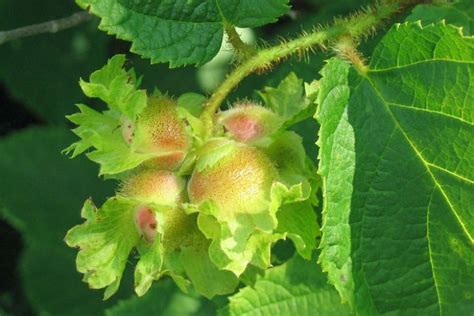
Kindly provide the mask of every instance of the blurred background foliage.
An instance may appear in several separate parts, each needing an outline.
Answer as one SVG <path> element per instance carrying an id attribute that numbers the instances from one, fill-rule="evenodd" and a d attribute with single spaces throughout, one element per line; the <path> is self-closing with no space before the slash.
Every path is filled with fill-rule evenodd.
<path id="1" fill-rule="evenodd" d="M 224 77 L 231 64 L 231 57 L 225 45 L 220 54 L 208 65 L 198 68 L 191 66 L 170 70 L 166 64 L 150 65 L 148 61 L 129 53 L 129 44 L 115 39 L 97 30 L 97 19 L 55 34 L 46 34 L 17 40 L 0 45 L 0 315 L 123 315 L 140 314 L 179 315 L 212 315 L 228 301 L 222 296 L 209 302 L 193 294 L 183 294 L 168 280 L 158 281 L 144 298 L 135 298 L 131 276 L 125 277 L 119 294 L 104 303 L 101 299 L 102 292 L 88 289 L 75 269 L 75 250 L 66 247 L 62 239 L 69 228 L 81 222 L 79 213 L 83 201 L 91 195 L 98 202 L 113 194 L 114 183 L 97 178 L 97 166 L 83 157 L 71 160 L 60 153 L 75 139 L 64 116 L 75 111 L 74 104 L 85 101 L 78 84 L 79 77 L 86 78 L 94 70 L 106 63 L 107 58 L 117 53 L 128 53 L 131 66 L 135 67 L 138 74 L 144 76 L 143 86 L 148 89 L 156 88 L 175 96 L 188 92 L 209 93 Z M 294 36 L 317 25 L 330 23 L 334 16 L 347 14 L 368 1 L 333 0 L 291 0 L 292 10 L 275 24 L 252 30 L 241 30 L 249 41 L 259 38 L 270 44 L 282 39 Z M 0 5 L 0 31 L 67 16 L 80 10 L 72 1 L 48 0 L 1 0 Z M 272 72 L 253 75 L 243 81 L 228 99 L 228 103 L 241 98 L 259 99 L 255 91 L 267 86 L 276 86 L 291 70 L 307 82 L 318 78 L 318 72 L 328 54 L 318 53 L 313 55 L 292 57 L 275 66 Z M 305 140 L 305 147 L 314 160 L 317 154 L 314 143 L 317 127 L 312 119 L 295 127 Z M 286 259 L 293 248 L 284 243 L 277 246 L 276 254 Z M 375 37 L 362 47 L 365 53 L 369 53 L 379 37 Z"/>

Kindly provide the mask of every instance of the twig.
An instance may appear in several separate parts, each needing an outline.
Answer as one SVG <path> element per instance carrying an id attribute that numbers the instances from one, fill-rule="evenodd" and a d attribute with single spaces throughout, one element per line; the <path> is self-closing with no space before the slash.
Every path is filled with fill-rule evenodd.
<path id="1" fill-rule="evenodd" d="M 224 26 L 227 34 L 229 43 L 233 46 L 236 52 L 241 55 L 244 59 L 247 58 L 256 53 L 256 52 L 255 48 L 248 44 L 242 41 L 241 37 L 240 36 L 232 25 L 226 24 Z"/>
<path id="2" fill-rule="evenodd" d="M 77 13 L 71 15 L 71 16 L 41 23 L 18 28 L 16 29 L 5 31 L 0 31 L 0 45 L 13 40 L 21 38 L 35 35 L 45 33 L 55 33 L 59 31 L 73 27 L 89 20 L 93 17 L 86 11 L 82 11 Z"/>
<path id="3" fill-rule="evenodd" d="M 234 69 L 214 92 L 209 99 L 201 115 L 204 124 L 204 128 L 207 138 L 212 132 L 214 123 L 213 120 L 213 115 L 230 92 L 246 77 L 255 71 L 269 69 L 273 63 L 283 59 L 294 53 L 302 53 L 308 50 L 312 50 L 318 46 L 323 47 L 330 42 L 345 36 L 352 38 L 357 39 L 371 32 L 392 16 L 401 10 L 409 1 L 418 2 L 421 0 L 385 0 L 384 2 L 380 2 L 376 5 L 342 20 L 338 20 L 331 26 L 325 28 L 321 28 L 310 33 L 305 34 L 295 39 L 284 42 L 279 45 L 271 47 L 258 51 Z"/>

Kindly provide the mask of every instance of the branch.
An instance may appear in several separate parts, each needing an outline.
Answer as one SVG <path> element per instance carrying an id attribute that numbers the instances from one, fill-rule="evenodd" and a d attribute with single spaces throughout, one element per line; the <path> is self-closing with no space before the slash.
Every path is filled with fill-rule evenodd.
<path id="1" fill-rule="evenodd" d="M 331 26 L 303 35 L 298 38 L 282 43 L 280 45 L 257 51 L 251 56 L 233 70 L 211 96 L 208 101 L 201 116 L 205 129 L 206 137 L 211 135 L 213 128 L 213 118 L 214 114 L 228 95 L 245 77 L 258 70 L 264 70 L 270 68 L 274 62 L 277 62 L 295 53 L 303 53 L 308 50 L 313 50 L 315 46 L 324 47 L 329 43 L 333 43 L 342 37 L 349 37 L 357 40 L 372 33 L 374 29 L 378 27 L 389 18 L 401 10 L 412 6 L 421 1 L 417 0 L 385 0 L 377 5 L 353 15 L 346 19 L 338 20 Z"/>
<path id="2" fill-rule="evenodd" d="M 55 33 L 59 31 L 73 27 L 82 23 L 88 21 L 92 18 L 87 11 L 82 11 L 77 13 L 71 15 L 71 16 L 37 24 L 35 24 L 11 30 L 5 31 L 0 31 L 0 45 L 13 40 L 34 35 L 46 33 Z"/>

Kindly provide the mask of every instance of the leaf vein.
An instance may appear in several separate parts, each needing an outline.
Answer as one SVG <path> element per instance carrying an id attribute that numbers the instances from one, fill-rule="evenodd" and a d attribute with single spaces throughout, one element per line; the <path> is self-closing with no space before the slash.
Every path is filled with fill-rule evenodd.
<path id="1" fill-rule="evenodd" d="M 365 80 L 368 80 L 375 92 L 382 102 L 387 111 L 390 115 L 396 126 L 399 129 L 406 140 L 425 167 L 431 177 L 432 180 L 441 193 L 448 204 L 450 210 L 455 217 L 460 226 L 461 226 L 462 230 L 472 244 L 474 244 L 474 237 L 470 233 L 458 214 L 450 200 L 440 184 L 436 179 L 430 169 L 427 161 L 423 157 L 418 149 L 408 136 L 391 110 L 387 102 L 381 93 L 377 88 L 375 84 L 369 77 L 365 77 Z"/>
<path id="2" fill-rule="evenodd" d="M 434 186 L 431 194 L 429 203 L 428 204 L 428 208 L 426 220 L 427 237 L 428 243 L 428 251 L 430 259 L 430 262 L 433 262 L 431 245 L 430 234 L 430 224 L 429 226 L 430 218 L 430 212 L 434 194 L 436 187 Z M 433 280 L 439 304 L 438 304 L 440 315 L 444 315 L 442 313 L 442 309 L 441 298 L 438 287 L 439 287 L 435 272 L 434 265 L 435 264 L 430 265 L 433 277 Z"/>
<path id="3" fill-rule="evenodd" d="M 387 102 L 387 105 L 406 109 L 416 111 L 421 111 L 429 113 L 431 113 L 447 117 L 461 122 L 465 124 L 467 124 L 471 126 L 474 126 L 474 122 L 470 122 L 464 119 L 463 118 L 448 114 L 444 112 L 438 111 L 429 110 L 425 108 L 421 108 L 413 106 L 409 106 L 395 103 L 391 102 Z"/>
<path id="4" fill-rule="evenodd" d="M 470 64 L 474 65 L 474 61 L 461 61 L 442 58 L 432 58 L 434 59 L 424 60 L 404 65 L 393 67 L 378 69 L 371 69 L 366 72 L 369 73 L 377 73 L 386 72 L 394 70 L 406 68 L 422 64 L 428 64 L 434 62 L 444 62 L 460 64 Z"/>

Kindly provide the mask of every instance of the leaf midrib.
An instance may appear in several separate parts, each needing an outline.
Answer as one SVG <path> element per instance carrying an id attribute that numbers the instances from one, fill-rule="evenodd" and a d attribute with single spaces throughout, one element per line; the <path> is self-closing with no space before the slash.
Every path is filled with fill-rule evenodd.
<path id="1" fill-rule="evenodd" d="M 424 108 L 409 106 L 392 102 L 387 102 L 387 105 L 391 106 L 395 106 L 409 110 L 416 111 L 420 111 L 439 115 L 444 116 L 450 119 L 453 119 L 474 127 L 474 123 L 466 120 L 462 118 L 452 115 L 439 111 L 427 110 L 429 109 Z"/>

